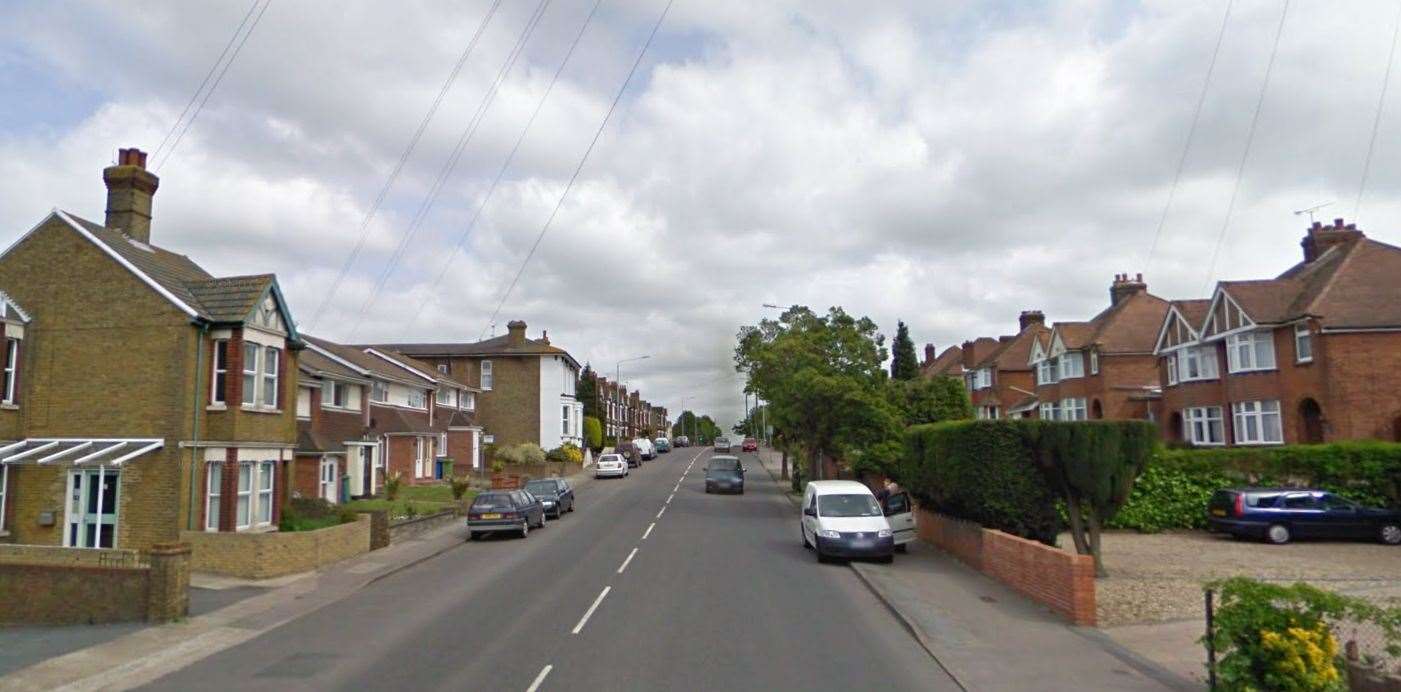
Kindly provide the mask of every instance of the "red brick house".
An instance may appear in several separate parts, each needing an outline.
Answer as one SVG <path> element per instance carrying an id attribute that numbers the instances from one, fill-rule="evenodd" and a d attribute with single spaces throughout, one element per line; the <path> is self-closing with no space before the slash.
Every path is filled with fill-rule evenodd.
<path id="1" fill-rule="evenodd" d="M 929 378 L 941 376 L 953 377 L 960 380 L 964 379 L 962 349 L 958 346 L 952 346 L 937 355 L 934 344 L 928 342 L 925 346 L 925 356 L 923 361 L 920 365 L 920 373 L 921 377 Z"/>
<path id="2" fill-rule="evenodd" d="M 1153 417 L 1152 404 L 1158 397 L 1157 357 L 1154 352 L 1155 339 L 1168 309 L 1168 302 L 1149 293 L 1141 274 L 1133 278 L 1117 274 L 1110 288 L 1110 306 L 1086 322 L 1057 322 L 1046 336 L 1033 344 L 1027 364 L 1035 370 L 1036 412 L 1039 418 L 1049 420 L 1149 419 Z"/>
<path id="3" fill-rule="evenodd" d="M 961 347 L 965 384 L 970 394 L 976 417 L 982 419 L 995 419 L 1024 414 L 1029 400 L 1035 397 L 1035 380 L 1029 361 L 1029 355 L 1036 341 L 1050 332 L 1044 325 L 1044 315 L 1039 311 L 1023 311 L 1019 318 L 1019 333 L 994 339 L 987 337 L 964 343 Z"/>
<path id="4" fill-rule="evenodd" d="M 1162 321 L 1156 345 L 1168 439 L 1204 446 L 1330 442 L 1349 439 L 1397 439 L 1401 415 L 1401 248 L 1369 239 L 1361 231 L 1339 219 L 1330 226 L 1314 222 L 1302 240 L 1303 260 L 1273 279 L 1218 282 L 1209 301 L 1176 301 Z"/>

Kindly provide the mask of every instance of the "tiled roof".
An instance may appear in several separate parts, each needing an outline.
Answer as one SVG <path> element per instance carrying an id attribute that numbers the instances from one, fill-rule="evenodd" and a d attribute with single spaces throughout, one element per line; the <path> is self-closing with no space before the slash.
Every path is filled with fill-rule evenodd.
<path id="1" fill-rule="evenodd" d="M 355 348 L 372 348 L 399 363 L 431 377 L 434 381 L 446 384 L 450 386 L 478 391 L 475 387 L 459 381 L 437 370 L 435 366 L 386 347 L 351 347 Z M 371 354 L 372 357 L 378 357 Z"/>
<path id="2" fill-rule="evenodd" d="M 990 355 L 1002 345 L 997 339 L 990 337 L 980 337 L 972 341 L 964 343 L 961 352 L 963 359 L 963 368 L 972 369 L 977 367 Z"/>
<path id="3" fill-rule="evenodd" d="M 962 349 L 956 345 L 947 348 L 930 363 L 921 366 L 921 375 L 925 377 L 948 376 L 961 376 L 963 372 L 962 359 Z"/>
<path id="4" fill-rule="evenodd" d="M 1036 340 L 1051 331 L 1040 322 L 1029 325 L 1017 335 L 1000 339 L 994 347 L 981 354 L 982 358 L 975 361 L 975 368 L 994 366 L 1000 370 L 1030 370 L 1028 363 L 1032 347 Z M 980 339 L 975 344 L 984 341 Z"/>
<path id="5" fill-rule="evenodd" d="M 1207 299 L 1194 299 L 1190 300 L 1176 300 L 1170 303 L 1194 329 L 1199 328 L 1204 321 L 1208 313 L 1211 301 Z"/>
<path id="6" fill-rule="evenodd" d="M 273 274 L 261 274 L 248 276 L 219 278 L 202 281 L 185 282 L 187 287 L 212 321 L 220 322 L 242 322 L 246 320 L 272 285 L 275 279 Z"/>
<path id="7" fill-rule="evenodd" d="M 325 350 L 337 358 L 347 362 L 361 371 L 366 371 L 378 377 L 408 383 L 420 384 L 419 379 L 395 365 L 381 358 L 369 354 L 358 348 L 340 344 L 316 337 L 303 334 L 302 338 L 315 347 Z"/>
<path id="8" fill-rule="evenodd" d="M 567 358 L 577 366 L 578 364 L 568 352 L 541 340 L 525 338 L 519 342 L 513 342 L 509 333 L 481 341 L 465 343 L 429 343 L 383 344 L 378 347 L 389 349 L 411 356 L 425 357 L 430 356 L 517 356 L 540 355 L 559 355 Z"/>
<path id="9" fill-rule="evenodd" d="M 1400 248 L 1363 237 L 1331 247 L 1312 262 L 1296 264 L 1275 279 L 1254 281 L 1223 281 L 1219 285 L 1256 323 L 1273 324 L 1291 321 L 1308 315 L 1317 317 L 1325 329 L 1401 327 L 1401 252 Z"/>
<path id="10" fill-rule="evenodd" d="M 365 378 L 362 374 L 345 366 L 340 363 L 313 350 L 307 349 L 302 352 L 298 358 L 299 367 L 310 372 L 326 374 L 359 380 Z"/>
<path id="11" fill-rule="evenodd" d="M 1094 345 L 1101 353 L 1145 353 L 1153 351 L 1159 331 L 1168 309 L 1168 301 L 1146 292 L 1142 291 L 1127 296 L 1110 306 L 1088 321 L 1059 323 L 1055 327 L 1065 347 L 1070 350 L 1082 349 Z"/>
<path id="12" fill-rule="evenodd" d="M 327 453 L 343 452 L 345 448 L 343 442 L 339 442 L 326 435 L 316 431 L 309 425 L 299 425 L 295 452 L 302 452 Z"/>

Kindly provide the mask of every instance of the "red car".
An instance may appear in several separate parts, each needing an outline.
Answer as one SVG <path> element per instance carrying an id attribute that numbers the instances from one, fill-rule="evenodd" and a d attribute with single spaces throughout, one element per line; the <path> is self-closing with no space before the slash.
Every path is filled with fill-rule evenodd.
<path id="1" fill-rule="evenodd" d="M 742 451 L 747 452 L 757 452 L 758 446 L 756 438 L 745 438 L 742 443 Z"/>

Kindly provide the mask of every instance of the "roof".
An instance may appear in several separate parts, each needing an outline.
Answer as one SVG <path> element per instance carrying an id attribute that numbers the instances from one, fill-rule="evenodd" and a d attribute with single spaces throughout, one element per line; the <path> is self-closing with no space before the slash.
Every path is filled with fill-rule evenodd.
<path id="1" fill-rule="evenodd" d="M 1316 317 L 1325 329 L 1356 329 L 1401 327 L 1401 252 L 1401 248 L 1362 237 L 1355 241 L 1341 243 L 1330 247 L 1312 262 L 1300 262 L 1273 279 L 1249 281 L 1222 281 L 1217 288 L 1226 293 L 1258 324 L 1278 324 L 1309 316 Z"/>
<path id="2" fill-rule="evenodd" d="M 310 452 L 325 453 L 342 452 L 346 449 L 344 443 L 331 438 L 307 425 L 299 425 L 295 452 Z"/>
<path id="3" fill-rule="evenodd" d="M 359 372 L 350 368 L 335 360 L 324 355 L 320 352 L 312 349 L 305 349 L 298 358 L 299 368 L 313 374 L 357 380 L 363 380 L 364 376 Z"/>
<path id="4" fill-rule="evenodd" d="M 408 372 L 437 384 L 476 391 L 480 390 L 438 371 L 435 366 L 408 356 L 402 353 L 378 347 L 363 347 L 371 351 L 370 355 L 395 363 Z"/>
<path id="5" fill-rule="evenodd" d="M 980 337 L 972 341 L 964 343 L 961 352 L 963 359 L 963 367 L 967 369 L 977 368 L 985 359 L 1002 345 L 998 340 L 990 337 Z"/>
<path id="6" fill-rule="evenodd" d="M 931 362 L 921 366 L 921 375 L 925 377 L 948 376 L 960 376 L 963 370 L 962 361 L 962 349 L 956 345 L 947 348 Z"/>
<path id="7" fill-rule="evenodd" d="M 186 286 L 213 321 L 220 322 L 243 322 L 252 312 L 275 281 L 275 276 L 270 274 L 220 278 L 203 281 L 186 282 Z"/>
<path id="8" fill-rule="evenodd" d="M 304 334 L 303 338 L 313 349 L 329 354 L 333 360 L 339 360 L 342 367 L 348 366 L 363 376 L 371 376 L 422 387 L 422 382 L 403 369 L 382 358 L 370 354 L 358 348 L 344 345 Z"/>
<path id="9" fill-rule="evenodd" d="M 1149 353 L 1154 350 L 1159 333 L 1169 307 L 1169 302 L 1145 291 L 1141 291 L 1127 296 L 1108 307 L 1086 322 L 1057 323 L 1055 329 L 1066 349 L 1073 350 L 1094 346 L 1102 353 Z"/>
<path id="10" fill-rule="evenodd" d="M 511 333 L 502 335 L 481 341 L 464 343 L 418 343 L 380 344 L 375 347 L 388 349 L 413 357 L 437 356 L 442 357 L 525 356 L 554 355 L 563 356 L 579 368 L 579 363 L 566 351 L 542 340 L 523 338 L 518 341 L 513 341 Z"/>
<path id="11" fill-rule="evenodd" d="M 1029 395 L 1009 407 L 1008 413 L 1017 413 L 1035 409 L 1039 403 L 1039 398 L 1035 395 Z"/>
<path id="12" fill-rule="evenodd" d="M 1187 322 L 1195 328 L 1199 328 L 1204 321 L 1209 311 L 1211 301 L 1207 299 L 1193 299 L 1189 300 L 1179 300 L 1171 301 L 1171 306 L 1175 308 Z"/>

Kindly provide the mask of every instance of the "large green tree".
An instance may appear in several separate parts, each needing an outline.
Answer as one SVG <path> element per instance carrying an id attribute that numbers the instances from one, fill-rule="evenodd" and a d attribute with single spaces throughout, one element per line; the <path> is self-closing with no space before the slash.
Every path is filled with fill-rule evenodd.
<path id="1" fill-rule="evenodd" d="M 897 324 L 897 332 L 892 347 L 893 352 L 890 373 L 892 378 L 898 380 L 915 380 L 919 374 L 919 365 L 914 345 L 909 335 L 908 326 L 901 320 Z"/>
<path id="2" fill-rule="evenodd" d="M 966 388 L 960 379 L 946 376 L 910 380 L 893 380 L 888 383 L 887 392 L 888 399 L 899 411 L 905 426 L 972 418 L 974 413 Z"/>
<path id="3" fill-rule="evenodd" d="M 576 387 L 576 399 L 582 402 L 584 415 L 602 420 L 602 416 L 599 415 L 597 397 L 597 373 L 591 369 L 591 365 L 586 363 L 580 374 Z"/>

